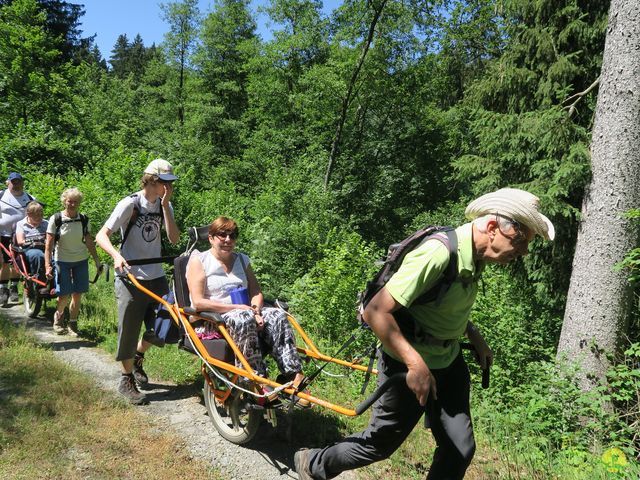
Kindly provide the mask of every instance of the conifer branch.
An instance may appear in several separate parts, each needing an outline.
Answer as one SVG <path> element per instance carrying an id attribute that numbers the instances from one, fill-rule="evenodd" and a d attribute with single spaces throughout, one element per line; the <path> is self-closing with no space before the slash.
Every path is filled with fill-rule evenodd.
<path id="1" fill-rule="evenodd" d="M 566 105 L 564 108 L 568 110 L 569 117 L 571 117 L 575 111 L 577 103 L 585 96 L 595 88 L 599 85 L 600 77 L 598 77 L 588 88 L 581 92 L 579 92 L 569 97 L 562 102 L 563 105 L 572 100 L 574 101 L 570 105 Z"/>

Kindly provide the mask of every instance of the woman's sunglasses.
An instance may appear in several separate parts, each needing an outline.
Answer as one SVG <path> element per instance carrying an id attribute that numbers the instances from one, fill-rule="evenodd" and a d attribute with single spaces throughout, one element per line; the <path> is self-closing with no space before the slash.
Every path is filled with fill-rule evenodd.
<path id="1" fill-rule="evenodd" d="M 233 232 L 221 231 L 216 233 L 213 235 L 219 238 L 219 239 L 224 240 L 228 237 L 232 240 L 236 240 L 238 237 L 238 232 Z"/>

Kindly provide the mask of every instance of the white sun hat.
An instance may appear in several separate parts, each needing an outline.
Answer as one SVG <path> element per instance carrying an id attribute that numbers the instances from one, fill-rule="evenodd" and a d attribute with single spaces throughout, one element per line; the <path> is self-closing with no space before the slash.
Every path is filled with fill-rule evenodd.
<path id="1" fill-rule="evenodd" d="M 524 225 L 540 236 L 547 240 L 553 240 L 555 236 L 555 230 L 551 221 L 539 211 L 539 198 L 536 196 L 526 191 L 513 188 L 504 188 L 484 195 L 471 202 L 467 207 L 465 211 L 465 216 L 471 220 L 489 214 L 498 214 L 512 219 Z"/>

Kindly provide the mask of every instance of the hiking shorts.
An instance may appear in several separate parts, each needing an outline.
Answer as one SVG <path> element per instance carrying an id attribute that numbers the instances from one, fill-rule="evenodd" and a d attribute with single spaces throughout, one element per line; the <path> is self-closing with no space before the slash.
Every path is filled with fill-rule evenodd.
<path id="1" fill-rule="evenodd" d="M 56 261 L 56 293 L 60 296 L 69 295 L 75 293 L 86 293 L 89 288 L 89 283 L 88 260 L 87 259 L 75 262 L 70 262 Z"/>
<path id="2" fill-rule="evenodd" d="M 118 342 L 116 354 L 116 362 L 134 358 L 140 334 L 140 329 L 145 320 L 150 321 L 155 318 L 155 310 L 158 304 L 154 299 L 134 286 L 131 282 L 116 275 L 115 284 L 115 291 L 118 309 Z M 161 297 L 169 292 L 169 288 L 166 278 L 163 276 L 152 280 L 138 280 L 142 286 Z"/>
<path id="3" fill-rule="evenodd" d="M 0 236 L 0 243 L 8 250 L 10 250 L 12 241 L 12 237 L 8 236 Z M 2 258 L 4 263 L 8 263 L 11 259 L 4 249 L 1 249 L 0 250 L 2 250 Z"/>

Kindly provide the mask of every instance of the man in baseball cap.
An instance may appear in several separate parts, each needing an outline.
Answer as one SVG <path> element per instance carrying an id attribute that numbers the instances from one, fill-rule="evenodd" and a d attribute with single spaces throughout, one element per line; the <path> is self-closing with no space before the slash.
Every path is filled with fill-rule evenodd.
<path id="1" fill-rule="evenodd" d="M 173 166 L 167 161 L 161 158 L 159 158 L 152 161 L 146 168 L 144 172 L 146 174 L 156 175 L 161 181 L 167 182 L 171 182 L 177 180 L 178 178 L 173 172 Z"/>
<path id="2" fill-rule="evenodd" d="M 19 298 L 17 286 L 19 275 L 15 270 L 10 262 L 10 258 L 6 251 L 10 248 L 16 225 L 19 221 L 25 218 L 25 212 L 27 204 L 35 199 L 34 197 L 24 191 L 24 178 L 19 172 L 10 172 L 6 181 L 7 188 L 0 191 L 0 241 L 5 248 L 0 253 L 0 305 L 4 306 L 9 302 L 14 303 L 18 302 Z"/>
<path id="3" fill-rule="evenodd" d="M 118 340 L 116 358 L 122 365 L 122 374 L 117 391 L 134 404 L 147 403 L 147 397 L 138 389 L 148 385 L 148 377 L 143 368 L 144 354 L 153 345 L 161 346 L 153 331 L 145 331 L 140 341 L 139 336 L 142 324 L 152 323 L 158 302 L 145 293 L 130 285 L 126 278 L 129 273 L 138 279 L 144 287 L 161 297 L 169 292 L 169 287 L 161 262 L 161 239 L 163 229 L 169 241 L 174 244 L 178 242 L 180 233 L 175 220 L 171 200 L 173 193 L 173 183 L 178 177 L 174 174 L 172 165 L 160 157 L 150 162 L 141 178 L 141 190 L 120 200 L 96 237 L 97 244 L 113 258 L 116 271 L 115 290 L 118 308 Z M 127 260 L 156 259 L 157 263 L 129 266 Z M 109 237 L 119 230 L 121 241 L 118 249 L 114 246 Z"/>
<path id="4" fill-rule="evenodd" d="M 555 231 L 550 220 L 540 212 L 538 197 L 520 189 L 505 188 L 479 197 L 468 205 L 465 216 L 472 221 L 446 233 L 449 240 L 443 241 L 441 234 L 431 236 L 407 253 L 398 269 L 365 307 L 363 317 L 382 344 L 378 354 L 378 381 L 383 382 L 395 373 L 407 372 L 406 381 L 394 384 L 374 405 L 368 427 L 362 432 L 351 435 L 345 440 L 322 449 L 299 450 L 294 456 L 295 468 L 301 480 L 324 480 L 333 478 L 344 471 L 364 466 L 388 457 L 400 446 L 422 416 L 426 415 L 437 446 L 429 471 L 428 478 L 462 479 L 472 460 L 476 448 L 470 412 L 470 382 L 469 371 L 459 345 L 459 338 L 464 334 L 473 346 L 481 368 L 486 369 L 492 364 L 493 353 L 480 332 L 469 319 L 478 289 L 478 283 L 486 263 L 505 264 L 527 254 L 530 241 L 537 235 L 547 240 L 554 239 Z M 424 294 L 439 286 L 439 281 L 450 269 L 451 262 L 455 262 L 456 277 L 443 294 L 434 299 L 422 301 Z"/>

